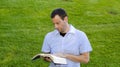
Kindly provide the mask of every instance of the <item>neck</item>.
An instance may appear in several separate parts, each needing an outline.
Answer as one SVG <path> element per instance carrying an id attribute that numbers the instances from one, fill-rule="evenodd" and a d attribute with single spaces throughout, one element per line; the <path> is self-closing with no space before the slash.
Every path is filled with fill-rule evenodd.
<path id="1" fill-rule="evenodd" d="M 60 32 L 63 33 L 67 33 L 70 29 L 70 28 L 69 24 L 66 24 L 66 27 L 64 32 Z"/>

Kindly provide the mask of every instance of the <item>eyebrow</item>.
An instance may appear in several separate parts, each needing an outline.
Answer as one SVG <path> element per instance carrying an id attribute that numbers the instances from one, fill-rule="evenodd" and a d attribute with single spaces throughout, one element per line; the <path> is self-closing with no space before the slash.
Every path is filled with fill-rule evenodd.
<path id="1" fill-rule="evenodd" d="M 62 21 L 59 21 L 55 23 L 60 23 Z"/>

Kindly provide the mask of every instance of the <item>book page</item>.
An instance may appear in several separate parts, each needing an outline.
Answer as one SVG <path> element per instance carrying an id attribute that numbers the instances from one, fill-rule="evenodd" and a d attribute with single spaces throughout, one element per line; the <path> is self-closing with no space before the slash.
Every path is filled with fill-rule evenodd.
<path id="1" fill-rule="evenodd" d="M 53 59 L 54 64 L 55 63 L 62 64 L 67 64 L 67 60 L 64 58 L 58 57 L 54 55 L 51 55 Z"/>
<path id="2" fill-rule="evenodd" d="M 40 56 L 43 57 L 49 57 L 54 63 L 59 64 L 67 64 L 67 62 L 66 58 L 62 58 L 51 54 L 38 54 L 36 55 L 31 59 L 34 60 L 38 58 L 40 58 Z"/>

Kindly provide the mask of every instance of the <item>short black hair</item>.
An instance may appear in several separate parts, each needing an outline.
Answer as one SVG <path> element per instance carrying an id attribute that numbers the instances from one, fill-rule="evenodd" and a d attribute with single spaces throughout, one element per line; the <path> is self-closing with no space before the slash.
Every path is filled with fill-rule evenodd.
<path id="1" fill-rule="evenodd" d="M 67 14 L 64 9 L 60 8 L 56 8 L 58 9 L 53 10 L 51 14 L 51 18 L 53 18 L 57 15 L 59 15 L 62 20 L 64 20 L 64 18 L 65 16 L 66 18 Z"/>

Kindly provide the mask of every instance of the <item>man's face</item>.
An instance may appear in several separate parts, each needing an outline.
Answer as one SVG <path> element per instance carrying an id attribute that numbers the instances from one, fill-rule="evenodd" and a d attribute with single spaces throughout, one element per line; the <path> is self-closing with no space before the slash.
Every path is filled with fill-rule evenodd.
<path id="1" fill-rule="evenodd" d="M 57 29 L 59 32 L 64 33 L 65 33 L 66 27 L 66 21 L 61 19 L 59 15 L 56 15 L 53 19 L 52 17 L 52 21 L 54 25 L 55 29 Z"/>

